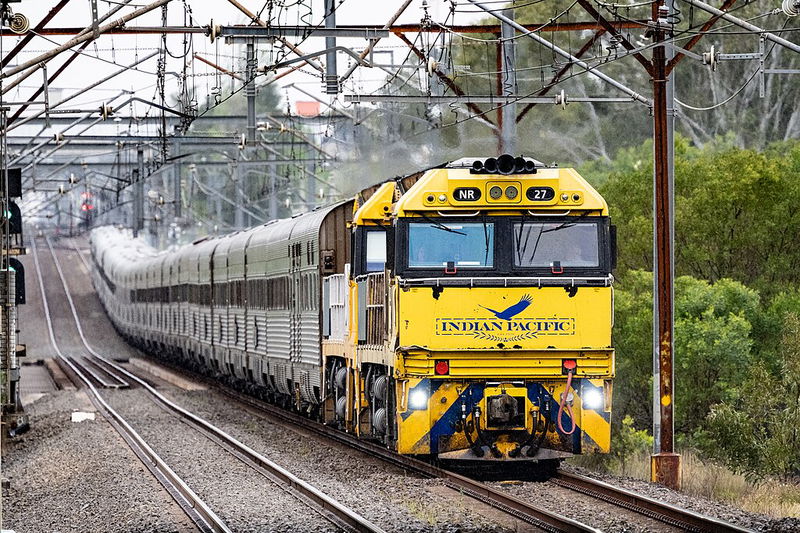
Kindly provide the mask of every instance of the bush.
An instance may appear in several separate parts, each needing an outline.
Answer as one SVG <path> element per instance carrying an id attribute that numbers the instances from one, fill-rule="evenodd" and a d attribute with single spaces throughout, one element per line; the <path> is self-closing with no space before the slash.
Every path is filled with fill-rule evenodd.
<path id="1" fill-rule="evenodd" d="M 758 363 L 749 369 L 746 380 L 730 401 L 719 403 L 713 407 L 708 417 L 708 426 L 697 434 L 697 442 L 707 454 L 724 460 L 733 470 L 757 477 L 773 474 L 785 477 L 800 474 L 800 378 L 800 319 L 797 314 L 789 313 L 785 318 L 780 346 L 779 363 L 780 370 L 777 374 L 770 371 L 764 363 Z"/>

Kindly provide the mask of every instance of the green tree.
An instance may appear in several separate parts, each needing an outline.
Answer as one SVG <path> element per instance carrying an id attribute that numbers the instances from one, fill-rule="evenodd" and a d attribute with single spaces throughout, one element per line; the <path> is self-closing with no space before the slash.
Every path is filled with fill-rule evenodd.
<path id="1" fill-rule="evenodd" d="M 689 146 L 686 140 L 679 138 L 676 144 L 675 173 L 675 250 L 677 274 L 715 281 L 724 278 L 735 279 L 770 297 L 786 286 L 794 286 L 797 282 L 794 265 L 800 264 L 800 247 L 796 246 L 795 239 L 800 230 L 800 163 L 800 143 L 795 141 L 775 145 L 763 153 L 731 147 L 727 139 L 699 148 Z M 618 160 L 609 165 L 593 164 L 586 167 L 585 172 L 593 182 L 600 182 L 599 189 L 609 203 L 612 217 L 618 226 L 620 247 L 619 275 L 623 278 L 627 269 L 650 269 L 652 264 L 652 183 L 651 142 L 646 142 L 638 148 L 623 150 Z"/>
<path id="2" fill-rule="evenodd" d="M 733 469 L 759 476 L 764 474 L 795 475 L 800 471 L 800 378 L 800 319 L 797 314 L 789 313 L 785 318 L 780 346 L 780 366 L 778 372 L 772 372 L 764 364 L 757 364 L 750 367 L 745 381 L 730 400 L 714 405 L 708 417 L 708 426 L 698 434 L 698 439 L 706 453 L 724 460 Z"/>
<path id="3" fill-rule="evenodd" d="M 728 398 L 730 390 L 740 386 L 745 376 L 743 370 L 753 361 L 752 322 L 762 319 L 758 293 L 735 281 L 724 279 L 713 283 L 685 276 L 676 279 L 675 298 L 675 394 L 676 430 L 689 435 L 703 424 L 711 406 Z M 643 271 L 630 271 L 616 287 L 614 340 L 617 357 L 616 392 L 614 421 L 617 425 L 625 415 L 631 415 L 641 427 L 650 427 L 652 420 L 652 273 Z"/>

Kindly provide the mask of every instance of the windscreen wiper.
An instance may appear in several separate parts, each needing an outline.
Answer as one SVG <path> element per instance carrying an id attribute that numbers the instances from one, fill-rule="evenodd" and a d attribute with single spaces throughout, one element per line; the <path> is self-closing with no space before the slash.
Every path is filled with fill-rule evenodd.
<path id="1" fill-rule="evenodd" d="M 557 231 L 564 228 L 574 226 L 577 222 L 586 217 L 589 213 L 589 211 L 586 211 L 574 219 L 575 220 L 566 221 L 559 225 L 554 228 L 547 229 L 542 232 L 550 232 Z"/>
<path id="2" fill-rule="evenodd" d="M 461 235 L 466 236 L 467 234 L 463 232 L 450 228 L 431 218 L 426 215 L 422 214 L 422 218 L 429 222 L 435 228 L 440 230 L 458 234 Z"/>

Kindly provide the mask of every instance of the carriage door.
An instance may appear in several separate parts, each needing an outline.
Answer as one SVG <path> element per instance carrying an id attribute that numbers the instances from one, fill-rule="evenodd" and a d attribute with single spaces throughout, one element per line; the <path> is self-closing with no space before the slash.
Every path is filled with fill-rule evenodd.
<path id="1" fill-rule="evenodd" d="M 302 329 L 301 319 L 302 315 L 301 278 L 302 244 L 299 242 L 290 245 L 290 254 L 291 262 L 289 279 L 290 287 L 289 309 L 290 347 L 289 359 L 292 369 L 287 376 L 287 380 L 292 381 L 298 381 L 296 374 L 295 364 L 301 362 L 302 348 Z M 293 393 L 294 389 L 294 383 L 288 383 L 289 390 Z"/>

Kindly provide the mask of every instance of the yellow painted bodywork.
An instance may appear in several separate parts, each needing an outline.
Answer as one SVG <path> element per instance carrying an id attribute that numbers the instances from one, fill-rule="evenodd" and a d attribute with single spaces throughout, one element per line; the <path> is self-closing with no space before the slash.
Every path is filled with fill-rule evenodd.
<path id="1" fill-rule="evenodd" d="M 409 408 L 407 398 L 410 391 L 429 381 L 424 378 L 410 378 L 398 381 L 396 394 L 405 401 L 398 403 L 398 434 L 397 449 L 399 453 L 421 455 L 437 454 L 441 457 L 459 457 L 458 452 L 469 447 L 469 443 L 463 431 L 452 431 L 453 424 L 463 416 L 459 403 L 461 397 L 468 394 L 469 381 L 445 380 L 431 393 L 427 409 L 414 410 Z M 587 379 L 586 384 L 602 389 L 608 388 L 608 396 L 603 409 L 583 409 L 580 388 L 577 392 L 573 386 L 573 421 L 577 425 L 576 434 L 579 441 L 579 453 L 608 453 L 610 449 L 610 416 L 611 410 L 610 393 L 611 381 L 607 379 Z M 485 398 L 504 392 L 516 397 L 525 397 L 525 413 L 523 429 L 529 433 L 534 430 L 538 413 L 542 406 L 532 403 L 529 391 L 533 386 L 507 383 L 495 386 L 488 386 L 478 393 L 482 397 L 477 403 L 481 409 L 481 427 L 490 430 L 495 429 L 487 426 Z M 553 457 L 567 457 L 574 452 L 572 445 L 573 437 L 564 436 L 557 432 L 555 425 L 551 424 L 542 447 L 548 450 Z M 559 399 L 566 385 L 566 380 L 547 379 L 536 384 L 547 391 L 551 399 Z M 498 447 L 502 453 L 502 460 L 513 460 L 506 454 L 517 445 L 507 439 L 498 439 Z M 475 430 L 470 433 L 474 443 L 479 438 Z M 472 415 L 467 414 L 466 421 L 473 420 Z M 570 430 L 570 423 L 565 422 L 565 429 Z M 552 408 L 557 409 L 556 403 L 551 403 Z M 540 422 L 537 430 L 543 429 Z"/>
<path id="2" fill-rule="evenodd" d="M 361 225 L 373 225 L 382 221 L 391 219 L 392 214 L 396 185 L 394 181 L 390 181 L 382 184 L 374 194 L 355 211 L 352 223 L 354 226 Z"/>
<path id="3" fill-rule="evenodd" d="M 413 287 L 398 291 L 399 322 L 398 326 L 400 346 L 418 347 L 433 351 L 503 351 L 523 353 L 533 350 L 611 350 L 611 287 L 578 287 L 572 297 L 563 287 L 491 287 L 472 288 L 452 287 Z M 529 299 L 528 307 L 507 321 L 494 314 Z"/>
<path id="4" fill-rule="evenodd" d="M 442 211 L 507 210 L 560 213 L 577 214 L 588 211 L 595 211 L 604 216 L 608 216 L 607 204 L 601 195 L 572 168 L 550 168 L 538 169 L 537 174 L 493 175 L 471 174 L 468 168 L 444 168 L 431 170 L 422 178 L 396 203 L 394 213 L 396 217 L 415 216 L 419 212 Z M 526 196 L 526 190 L 530 187 L 551 187 L 555 193 L 554 197 L 547 201 L 530 201 Z M 512 185 L 519 188 L 518 194 L 512 201 L 504 196 L 498 200 L 493 200 L 488 192 L 494 184 L 504 188 Z M 478 188 L 482 193 L 479 201 L 460 202 L 456 200 L 454 194 L 455 189 L 465 187 Z"/>
<path id="5" fill-rule="evenodd" d="M 472 408 L 479 407 L 480 426 L 491 431 L 503 460 L 531 460 L 525 456 L 513 458 L 508 454 L 518 445 L 510 434 L 541 432 L 545 415 L 553 421 L 567 381 L 562 369 L 564 359 L 576 359 L 577 365 L 571 389 L 573 423 L 577 425 L 575 436 L 563 436 L 551 422 L 537 459 L 554 459 L 578 453 L 609 452 L 612 380 L 614 375 L 614 352 L 611 341 L 613 317 L 613 288 L 609 285 L 571 287 L 567 277 L 563 286 L 493 287 L 403 287 L 402 279 L 386 276 L 386 341 L 380 345 L 358 344 L 358 280 L 349 280 L 350 338 L 342 345 L 323 346 L 325 355 L 344 355 L 354 378 L 348 385 L 348 429 L 361 433 L 360 412 L 368 410 L 360 372 L 364 363 L 379 363 L 391 367 L 394 379 L 397 451 L 404 454 L 431 455 L 454 459 L 472 459 L 466 427 L 473 442 L 478 440 Z M 540 168 L 535 174 L 495 175 L 471 174 L 467 168 L 442 168 L 429 170 L 400 198 L 398 184 L 392 180 L 380 186 L 354 213 L 353 226 L 383 225 L 404 217 L 429 217 L 466 216 L 483 212 L 493 216 L 547 215 L 558 216 L 609 216 L 606 202 L 574 169 Z M 486 398 L 502 393 L 525 398 L 523 426 L 506 431 L 488 427 Z M 603 407 L 584 410 L 581 396 L 589 390 L 602 391 Z M 551 187 L 555 194 L 548 201 L 531 201 L 524 192 L 530 187 Z M 410 409 L 408 396 L 417 389 L 430 391 L 425 409 Z M 456 188 L 479 189 L 480 200 L 461 203 L 454 198 Z M 517 188 L 516 197 L 492 199 L 489 192 L 492 187 Z M 450 371 L 444 376 L 435 376 L 435 362 L 446 359 Z M 508 318 L 496 315 L 521 302 L 530 302 Z"/>

